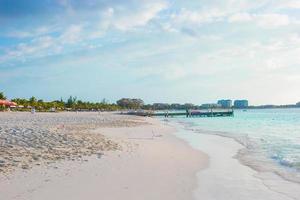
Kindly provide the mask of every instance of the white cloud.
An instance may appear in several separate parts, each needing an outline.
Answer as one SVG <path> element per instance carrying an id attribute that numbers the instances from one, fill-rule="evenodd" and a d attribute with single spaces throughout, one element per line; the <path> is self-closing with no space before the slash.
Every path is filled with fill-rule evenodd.
<path id="1" fill-rule="evenodd" d="M 276 8 L 281 9 L 300 9 L 300 1 L 298 0 L 278 0 L 280 1 L 276 1 L 275 4 Z"/>
<path id="2" fill-rule="evenodd" d="M 126 3 L 115 4 L 103 1 L 103 5 L 108 5 L 93 10 L 89 13 L 76 13 L 69 0 L 59 0 L 59 2 L 67 11 L 66 19 L 62 18 L 58 22 L 56 18 L 56 24 L 47 26 L 45 25 L 28 31 L 28 27 L 23 30 L 16 30 L 8 32 L 5 36 L 22 39 L 30 39 L 48 35 L 54 32 L 59 35 L 58 42 L 66 44 L 74 44 L 83 39 L 93 39 L 101 37 L 111 28 L 126 31 L 140 27 L 146 26 L 150 21 L 157 17 L 160 12 L 168 7 L 168 5 L 165 0 L 143 1 L 130 1 Z M 65 26 L 71 22 L 74 25 Z"/>
<path id="3" fill-rule="evenodd" d="M 228 22 L 233 23 L 241 23 L 252 22 L 263 28 L 275 28 L 283 26 L 286 26 L 291 24 L 291 21 L 288 15 L 272 13 L 266 14 L 257 14 L 241 13 L 237 13 L 232 15 L 228 18 Z"/>
<path id="4" fill-rule="evenodd" d="M 148 3 L 140 7 L 138 11 L 132 12 L 128 9 L 126 13 L 123 13 L 119 10 L 113 10 L 111 7 L 108 11 L 108 13 L 106 13 L 106 17 L 110 19 L 110 25 L 115 28 L 125 31 L 130 29 L 147 25 L 150 21 L 156 17 L 158 13 L 167 8 L 167 4 L 163 2 L 154 2 L 152 3 Z"/>
<path id="5" fill-rule="evenodd" d="M 113 7 L 109 7 L 102 11 L 99 18 L 95 21 L 99 22 L 92 23 L 87 27 L 85 28 L 84 33 L 86 34 L 86 38 L 90 39 L 94 39 L 99 38 L 104 36 L 106 32 L 113 30 L 124 31 L 128 31 L 135 30 L 138 28 L 142 28 L 148 25 L 150 21 L 156 19 L 160 12 L 168 8 L 168 4 L 164 1 L 154 1 L 150 2 L 143 2 L 143 4 L 139 4 L 135 10 L 129 7 L 125 7 L 121 5 Z"/>
<path id="6" fill-rule="evenodd" d="M 30 41 L 25 44 L 21 44 L 15 48 L 9 50 L 6 56 L 1 56 L 0 60 L 17 58 L 19 57 L 39 55 L 59 52 L 68 47 L 74 48 L 78 48 L 82 43 L 86 43 L 86 48 L 95 48 L 101 46 L 96 44 L 91 45 L 89 42 L 96 38 L 105 37 L 105 34 L 113 29 L 113 31 L 125 31 L 136 30 L 147 31 L 146 27 L 150 22 L 155 20 L 163 29 L 175 35 L 179 32 L 189 32 L 200 40 L 208 40 L 213 43 L 222 39 L 222 30 L 220 30 L 220 37 L 209 33 L 201 34 L 201 25 L 205 23 L 221 22 L 227 20 L 231 23 L 253 23 L 264 28 L 275 28 L 289 25 L 293 22 L 288 15 L 272 13 L 265 13 L 261 10 L 261 14 L 247 12 L 250 9 L 257 8 L 266 5 L 266 1 L 239 1 L 233 0 L 217 4 L 216 1 L 208 6 L 192 10 L 186 9 L 172 10 L 171 5 L 162 0 L 155 1 L 143 1 L 134 6 L 134 9 L 125 4 L 117 5 L 112 4 L 104 9 L 100 10 L 98 14 L 98 18 L 86 22 L 80 21 L 76 24 L 70 25 L 60 32 L 59 36 L 48 36 L 43 34 L 48 32 L 46 27 L 36 30 L 35 39 Z M 33 33 L 29 32 L 19 33 L 19 37 L 28 37 Z M 164 13 L 164 19 L 162 22 L 159 14 L 166 9 L 171 12 Z M 230 52 L 233 54 L 228 56 L 233 56 L 240 53 L 238 48 Z M 295 5 L 295 2 L 290 1 L 288 5 Z M 62 4 L 65 4 L 69 1 L 62 1 Z M 37 41 L 44 37 L 44 41 Z M 247 54 L 253 55 L 250 51 Z M 295 35 L 294 40 L 298 39 Z M 41 33 L 43 37 L 39 36 Z"/>
<path id="7" fill-rule="evenodd" d="M 300 4 L 299 2 L 293 0 L 281 1 L 277 4 L 270 0 L 231 0 L 229 1 L 211 1 L 202 6 L 188 9 L 183 8 L 178 11 L 175 11 L 170 14 L 169 22 L 163 23 L 162 28 L 167 31 L 173 32 L 180 31 L 184 33 L 196 35 L 196 34 L 203 24 L 209 25 L 215 23 L 222 23 L 226 21 L 230 23 L 250 23 L 266 29 L 273 29 L 294 24 L 300 24 L 298 20 L 290 16 L 289 14 L 280 12 L 279 7 L 284 8 L 297 8 Z"/>
<path id="8" fill-rule="evenodd" d="M 32 58 L 45 56 L 52 54 L 59 53 L 71 46 L 71 50 L 83 48 L 91 49 L 89 42 L 96 38 L 103 37 L 108 30 L 111 28 L 117 29 L 123 31 L 128 31 L 139 27 L 146 26 L 150 21 L 156 17 L 158 13 L 167 8 L 167 4 L 160 1 L 156 1 L 154 2 L 146 3 L 139 6 L 137 12 L 132 12 L 129 7 L 118 7 L 116 8 L 110 7 L 102 13 L 99 19 L 101 20 L 100 25 L 95 23 L 96 19 L 94 21 L 82 23 L 81 21 L 76 24 L 72 24 L 61 30 L 58 36 L 51 36 L 47 33 L 48 29 L 42 28 L 37 29 L 33 32 L 17 32 L 13 35 L 16 37 L 32 37 L 34 38 L 7 50 L 5 54 L 0 56 L 0 62 L 22 59 L 21 60 L 25 61 Z M 99 47 L 102 45 L 93 45 L 93 47 Z"/>
<path id="9" fill-rule="evenodd" d="M 19 44 L 13 49 L 8 50 L 5 54 L 0 57 L 0 62 L 2 62 L 13 59 L 20 59 L 24 61 L 25 61 L 32 56 L 37 57 L 44 56 L 45 54 L 48 55 L 54 53 L 54 51 L 58 51 L 60 47 L 55 44 L 55 39 L 49 36 L 43 36 L 34 39 L 29 43 L 21 43 Z"/>
<path id="10" fill-rule="evenodd" d="M 285 38 L 274 38 L 270 39 L 267 43 L 254 42 L 244 46 L 236 46 L 227 49 L 219 54 L 219 58 L 227 57 L 234 62 L 239 62 L 239 59 L 243 59 L 245 62 L 241 65 L 237 65 L 239 68 L 244 66 L 254 71 L 254 73 L 281 73 L 282 71 L 277 70 L 287 70 L 293 68 L 300 65 L 300 58 L 297 56 L 300 52 L 300 40 L 296 39 L 296 35 L 292 35 Z"/>
<path id="11" fill-rule="evenodd" d="M 222 19 L 225 15 L 226 14 L 222 11 L 218 9 L 212 9 L 205 12 L 203 12 L 191 11 L 186 9 L 181 9 L 179 13 L 175 13 L 170 16 L 173 22 L 173 23 L 180 24 L 188 23 L 191 24 L 200 24 L 214 21 Z"/>
<path id="12" fill-rule="evenodd" d="M 296 1 L 291 1 L 285 4 L 285 5 L 287 8 L 300 9 L 300 2 L 298 0 Z"/>
<path id="13" fill-rule="evenodd" d="M 0 56 L 0 62 L 2 62 L 19 59 L 23 61 L 33 58 L 43 57 L 46 56 L 61 53 L 65 45 L 78 45 L 78 41 L 79 42 L 85 39 L 82 30 L 83 25 L 72 25 L 65 29 L 58 37 L 49 36 L 49 35 L 36 36 L 32 39 L 25 43 L 21 43 L 12 49 L 8 49 L 4 55 Z"/>
<path id="14" fill-rule="evenodd" d="M 229 17 L 228 20 L 230 23 L 239 22 L 246 22 L 251 21 L 253 20 L 253 16 L 248 13 L 236 13 L 238 14 L 234 14 Z"/>
<path id="15" fill-rule="evenodd" d="M 10 32 L 6 34 L 7 37 L 18 38 L 18 39 L 31 38 L 37 37 L 49 34 L 50 33 L 55 31 L 57 29 L 53 26 L 42 26 L 35 29 L 29 31 L 15 30 Z"/>
<path id="16" fill-rule="evenodd" d="M 198 7 L 187 9 L 182 9 L 178 12 L 171 13 L 171 19 L 174 19 L 174 21 L 185 23 L 201 24 L 204 23 L 212 23 L 218 21 L 225 21 L 227 17 L 239 13 L 241 13 L 237 18 L 247 19 L 250 16 L 246 16 L 246 13 L 250 10 L 257 10 L 267 5 L 271 0 L 238 0 L 216 1 L 212 0 L 204 3 Z"/>
<path id="17" fill-rule="evenodd" d="M 256 15 L 255 17 L 257 22 L 259 26 L 266 28 L 274 28 L 282 26 L 286 26 L 290 24 L 290 20 L 288 15 L 280 14 L 263 14 L 261 15 Z"/>
<path id="18" fill-rule="evenodd" d="M 232 73 L 232 76 L 239 74 L 243 76 L 241 72 L 246 73 L 253 77 L 261 77 L 261 74 L 275 75 L 284 78 L 288 78 L 290 75 L 283 72 L 293 70 L 300 65 L 300 58 L 298 58 L 300 53 L 300 36 L 292 35 L 285 38 L 276 38 L 270 39 L 267 43 L 253 42 L 243 45 L 238 44 L 225 46 L 221 48 L 219 47 L 209 52 L 190 52 L 183 55 L 180 50 L 176 48 L 172 51 L 175 59 L 171 59 L 168 57 L 154 64 L 149 61 L 150 63 L 138 68 L 139 75 L 144 76 L 158 76 L 164 79 L 171 81 L 182 79 L 190 80 L 194 77 L 218 77 L 224 74 Z M 180 48 L 184 52 L 190 50 L 191 44 Z"/>
<path id="19" fill-rule="evenodd" d="M 73 44 L 81 40 L 82 38 L 82 25 L 71 25 L 65 30 L 59 38 L 59 41 L 63 44 Z"/>

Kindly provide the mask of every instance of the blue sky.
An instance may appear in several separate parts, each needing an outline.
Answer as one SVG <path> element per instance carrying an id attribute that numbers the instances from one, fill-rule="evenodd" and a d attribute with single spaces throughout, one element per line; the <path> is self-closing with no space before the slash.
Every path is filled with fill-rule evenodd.
<path id="1" fill-rule="evenodd" d="M 300 0 L 172 0 L 43 0 L 0 0 L 0 88 L 9 98 L 34 96 L 48 100 L 66 98 L 71 94 L 83 100 L 98 101 L 105 98 L 113 102 L 122 97 L 136 97 L 144 99 L 147 103 L 160 102 L 189 102 L 197 104 L 212 102 L 222 98 L 241 99 L 248 98 L 251 104 L 280 104 L 295 103 L 300 100 Z"/>

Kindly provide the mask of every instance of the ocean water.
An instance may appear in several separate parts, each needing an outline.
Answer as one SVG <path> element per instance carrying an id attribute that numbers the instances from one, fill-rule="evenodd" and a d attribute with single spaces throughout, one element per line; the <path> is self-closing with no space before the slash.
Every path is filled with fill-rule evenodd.
<path id="1" fill-rule="evenodd" d="M 234 117 L 199 118 L 188 118 L 182 117 L 170 118 L 171 121 L 181 124 L 186 129 L 194 131 L 200 134 L 213 134 L 231 138 L 242 144 L 245 148 L 238 152 L 237 158 L 246 164 L 258 170 L 266 171 L 269 170 L 289 180 L 295 181 L 300 183 L 300 109 L 250 109 L 246 111 L 240 110 L 235 110 Z"/>

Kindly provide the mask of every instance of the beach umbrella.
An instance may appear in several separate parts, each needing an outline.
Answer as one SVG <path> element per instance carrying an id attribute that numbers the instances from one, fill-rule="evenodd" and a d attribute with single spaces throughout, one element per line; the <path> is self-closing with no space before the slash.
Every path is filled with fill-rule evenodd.
<path id="1" fill-rule="evenodd" d="M 4 100 L 0 100 L 0 105 L 6 105 L 6 101 Z"/>
<path id="2" fill-rule="evenodd" d="M 14 102 L 13 102 L 6 100 L 0 100 L 0 105 L 5 106 L 10 106 L 8 107 L 12 106 L 16 106 L 18 105 Z"/>
<path id="3" fill-rule="evenodd" d="M 17 103 L 13 102 L 9 102 L 10 105 L 8 106 L 11 106 L 16 107 L 17 105 Z"/>

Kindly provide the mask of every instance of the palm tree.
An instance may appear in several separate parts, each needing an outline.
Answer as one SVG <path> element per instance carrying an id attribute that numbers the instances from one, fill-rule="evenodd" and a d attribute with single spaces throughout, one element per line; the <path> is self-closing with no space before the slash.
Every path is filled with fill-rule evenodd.
<path id="1" fill-rule="evenodd" d="M 33 95 L 29 100 L 30 103 L 35 103 L 37 100 Z"/>
<path id="2" fill-rule="evenodd" d="M 5 100 L 6 100 L 6 98 L 3 92 L 0 92 L 0 99 Z"/>
<path id="3" fill-rule="evenodd" d="M 69 99 L 68 99 L 66 104 L 67 108 L 74 108 L 77 102 L 77 97 L 74 97 L 70 96 Z"/>

